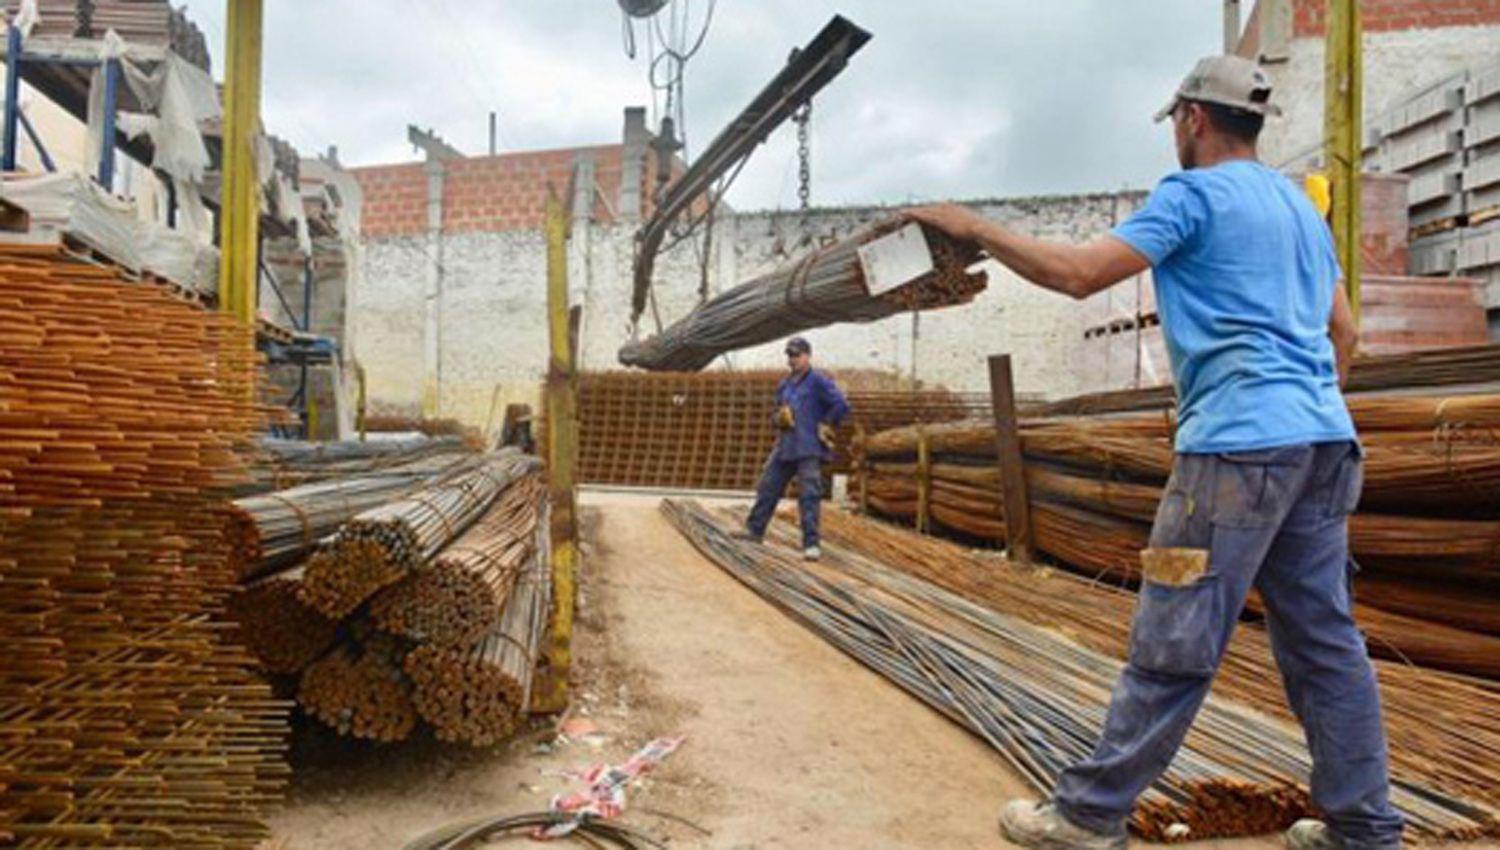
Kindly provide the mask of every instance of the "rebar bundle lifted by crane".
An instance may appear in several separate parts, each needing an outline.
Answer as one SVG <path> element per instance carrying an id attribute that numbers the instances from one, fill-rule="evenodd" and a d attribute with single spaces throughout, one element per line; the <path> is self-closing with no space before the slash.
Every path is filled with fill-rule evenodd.
<path id="1" fill-rule="evenodd" d="M 618 355 L 622 364 L 652 370 L 696 371 L 710 364 L 719 354 L 779 339 L 787 334 L 839 322 L 869 322 L 904 312 L 967 303 L 987 286 L 987 274 L 967 271 L 981 256 L 977 244 L 957 242 L 934 228 L 922 228 L 933 259 L 933 270 L 888 292 L 873 295 L 866 281 L 858 249 L 902 225 L 894 219 L 866 229 L 775 272 L 744 283 L 712 299 L 653 338 L 624 345 Z"/>

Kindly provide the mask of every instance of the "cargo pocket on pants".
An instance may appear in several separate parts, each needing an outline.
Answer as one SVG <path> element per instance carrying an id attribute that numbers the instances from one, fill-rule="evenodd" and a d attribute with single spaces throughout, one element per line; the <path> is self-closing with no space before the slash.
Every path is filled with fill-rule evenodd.
<path id="1" fill-rule="evenodd" d="M 1182 676 L 1211 676 L 1217 667 L 1221 608 L 1218 576 L 1207 574 L 1208 549 L 1147 549 L 1142 554 L 1144 581 L 1141 588 L 1130 639 L 1129 660 L 1133 666 L 1154 673 Z"/>

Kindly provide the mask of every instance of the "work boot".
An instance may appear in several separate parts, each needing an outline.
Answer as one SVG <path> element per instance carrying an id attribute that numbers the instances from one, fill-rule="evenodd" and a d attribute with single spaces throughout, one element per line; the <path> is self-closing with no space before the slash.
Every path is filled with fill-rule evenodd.
<path id="1" fill-rule="evenodd" d="M 1126 846 L 1126 836 L 1123 830 L 1117 835 L 1099 834 L 1075 825 L 1065 819 L 1053 804 L 1022 800 L 1012 800 L 1001 810 L 1000 827 L 1003 834 L 1014 843 L 1027 847 L 1049 850 L 1123 850 Z"/>
<path id="2" fill-rule="evenodd" d="M 821 554 L 820 546 L 815 545 L 804 547 L 803 554 L 804 561 L 816 561 L 820 560 Z"/>
<path id="3" fill-rule="evenodd" d="M 1323 821 L 1308 818 L 1297 820 L 1283 835 L 1285 845 L 1292 850 L 1342 850 L 1346 845 Z"/>

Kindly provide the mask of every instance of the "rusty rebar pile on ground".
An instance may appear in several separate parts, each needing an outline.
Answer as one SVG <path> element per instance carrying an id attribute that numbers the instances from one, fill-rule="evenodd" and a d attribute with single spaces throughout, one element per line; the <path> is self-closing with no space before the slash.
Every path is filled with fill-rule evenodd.
<path id="1" fill-rule="evenodd" d="M 552 587 L 548 520 L 544 493 L 539 488 L 534 497 L 540 509 L 531 529 L 530 558 L 506 598 L 499 624 L 468 649 L 428 645 L 419 646 L 406 656 L 404 668 L 414 682 L 414 701 L 418 712 L 433 728 L 438 739 L 480 746 L 493 745 L 512 733 L 529 708 L 532 681 L 539 659 L 550 612 Z"/>
<path id="2" fill-rule="evenodd" d="M 535 460 L 514 450 L 504 450 L 487 456 L 479 467 L 422 489 L 402 499 L 364 511 L 343 524 L 334 539 L 309 559 L 298 596 L 305 604 L 336 620 L 347 616 L 378 591 L 406 577 L 466 530 L 488 507 L 505 487 L 532 468 Z"/>
<path id="3" fill-rule="evenodd" d="M 441 739 L 485 746 L 513 732 L 529 706 L 529 690 L 550 608 L 550 569 L 546 494 L 539 460 L 511 449 L 468 461 L 467 467 L 424 489 L 364 513 L 345 523 L 335 541 L 300 567 L 250 583 L 231 600 L 230 610 L 267 673 L 300 674 L 296 698 L 309 715 L 345 735 L 385 742 L 405 739 L 424 718 Z M 388 574 L 398 560 L 403 578 L 366 599 L 353 591 L 343 596 L 344 615 L 333 618 L 308 604 L 307 577 L 316 570 L 355 570 L 354 581 L 372 585 L 370 567 L 344 561 L 358 556 L 384 559 L 376 566 Z M 325 589 L 347 579 L 336 574 L 324 577 Z M 360 538 L 372 528 L 386 537 Z M 392 539 L 403 549 L 392 555 Z"/>
<path id="4" fill-rule="evenodd" d="M 491 509 L 422 569 L 376 595 L 370 602 L 370 615 L 378 627 L 392 634 L 438 647 L 461 649 L 472 645 L 497 627 L 514 583 L 533 553 L 539 507 L 542 502 L 543 486 L 539 475 L 526 475 L 507 487 Z"/>
<path id="5" fill-rule="evenodd" d="M 1097 737 L 1120 662 L 1108 655 L 1019 616 L 986 608 L 889 565 L 830 543 L 823 564 L 803 563 L 795 546 L 758 546 L 731 538 L 737 519 L 712 515 L 694 503 L 666 501 L 662 506 L 672 523 L 711 560 L 803 624 L 990 743 L 1040 794 L 1048 794 L 1060 770 L 1087 755 Z M 1224 837 L 1271 832 L 1311 812 L 1304 788 L 1311 766 L 1298 729 L 1216 695 L 1206 702 L 1184 746 L 1165 773 L 1140 799 L 1130 825 L 1147 840 Z M 1496 824 L 1446 786 L 1397 782 L 1392 801 L 1403 811 L 1413 832 L 1426 838 L 1473 838 L 1493 831 Z M 1168 831 L 1177 823 L 1189 828 L 1186 837 Z"/>
<path id="6" fill-rule="evenodd" d="M 1364 498 L 1349 527 L 1353 555 L 1377 581 L 1356 584 L 1356 617 L 1367 634 L 1372 654 L 1475 675 L 1500 679 L 1500 644 L 1495 599 L 1500 593 L 1500 447 L 1500 395 L 1478 394 L 1463 396 L 1352 397 L 1349 402 L 1367 454 Z M 1168 411 L 1110 417 L 1024 418 L 1021 431 L 1036 548 L 1083 573 L 1131 583 L 1138 581 L 1138 559 L 1172 462 L 1172 415 Z M 924 511 L 933 529 L 970 539 L 999 540 L 1005 533 L 992 425 L 983 421 L 891 430 L 871 436 L 864 445 L 865 475 L 851 486 L 875 512 L 915 522 Z M 919 442 L 926 442 L 931 457 L 925 471 L 917 459 Z M 1260 612 L 1258 597 L 1252 596 L 1247 610 Z"/>
<path id="7" fill-rule="evenodd" d="M 943 587 L 981 605 L 1058 631 L 1100 652 L 1122 659 L 1126 656 L 1135 594 L 1061 570 L 1019 567 L 994 552 L 964 548 L 951 542 L 834 509 L 823 514 L 824 539 Z M 1500 807 L 1500 717 L 1489 708 L 1500 696 L 1500 685 L 1394 662 L 1375 661 L 1389 737 L 1392 769 L 1398 779 L 1446 788 L 1494 807 Z M 1228 645 L 1213 692 L 1290 723 L 1295 721 L 1284 696 L 1265 630 L 1256 624 L 1241 624 Z"/>
<path id="8" fill-rule="evenodd" d="M 411 684 L 401 669 L 402 661 L 409 649 L 403 642 L 381 633 L 367 633 L 361 638 L 347 639 L 303 671 L 298 690 L 298 702 L 308 714 L 348 736 L 383 742 L 402 741 L 412 732 L 417 720 Z"/>
<path id="9" fill-rule="evenodd" d="M 374 474 L 410 465 L 423 459 L 466 452 L 469 447 L 457 436 L 430 437 L 417 434 L 403 437 L 381 438 L 378 434 L 365 441 L 310 442 L 299 440 L 263 439 L 258 442 L 262 462 L 254 470 L 259 492 L 282 490 L 310 483 Z"/>
<path id="10" fill-rule="evenodd" d="M 297 597 L 303 574 L 301 567 L 254 581 L 236 590 L 229 599 L 228 617 L 239 626 L 237 637 L 250 651 L 265 672 L 286 675 L 299 673 L 328 650 L 338 635 L 338 623 L 303 604 Z"/>
<path id="11" fill-rule="evenodd" d="M 0 667 L 0 843 L 28 846 L 168 846 L 176 848 L 252 848 L 267 835 L 262 812 L 278 798 L 285 779 L 286 708 L 248 671 L 249 659 L 217 617 L 233 580 L 223 537 L 222 493 L 247 478 L 242 458 L 262 417 L 255 402 L 257 360 L 250 331 L 175 298 L 150 282 L 133 282 L 112 268 L 66 259 L 57 249 L 0 246 L 0 580 L 0 637 L 7 659 Z"/>
<path id="12" fill-rule="evenodd" d="M 625 344 L 618 356 L 623 365 L 656 371 L 697 371 L 707 366 L 720 354 L 783 338 L 799 331 L 842 322 L 869 322 L 900 313 L 958 305 L 969 302 L 988 285 L 985 273 L 967 271 L 980 257 L 977 245 L 956 242 L 939 231 L 923 226 L 934 260 L 935 271 L 882 295 L 870 295 L 856 252 L 861 246 L 900 227 L 900 221 L 877 224 L 828 247 L 818 249 L 792 265 L 740 285 L 706 301 L 687 316 L 647 340 Z"/>

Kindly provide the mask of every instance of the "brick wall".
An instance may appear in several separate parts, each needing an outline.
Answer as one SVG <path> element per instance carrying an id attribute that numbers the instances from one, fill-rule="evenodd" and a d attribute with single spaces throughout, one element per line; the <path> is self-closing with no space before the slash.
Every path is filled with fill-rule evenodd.
<path id="1" fill-rule="evenodd" d="M 591 154 L 595 161 L 595 178 L 600 190 L 595 196 L 594 220 L 613 223 L 619 196 L 623 148 L 620 144 L 516 153 L 444 161 L 443 231 L 447 233 L 499 232 L 540 228 L 549 186 L 566 202 L 577 154 Z M 424 162 L 352 168 L 364 196 L 362 235 L 368 239 L 420 234 L 426 231 L 428 181 Z M 646 188 L 651 177 L 643 169 L 642 188 Z"/>
<path id="2" fill-rule="evenodd" d="M 1500 0 L 1361 0 L 1360 5 L 1364 29 L 1368 32 L 1382 32 L 1500 24 Z M 1294 31 L 1296 36 L 1322 36 L 1325 27 L 1327 0 L 1294 0 Z"/>

